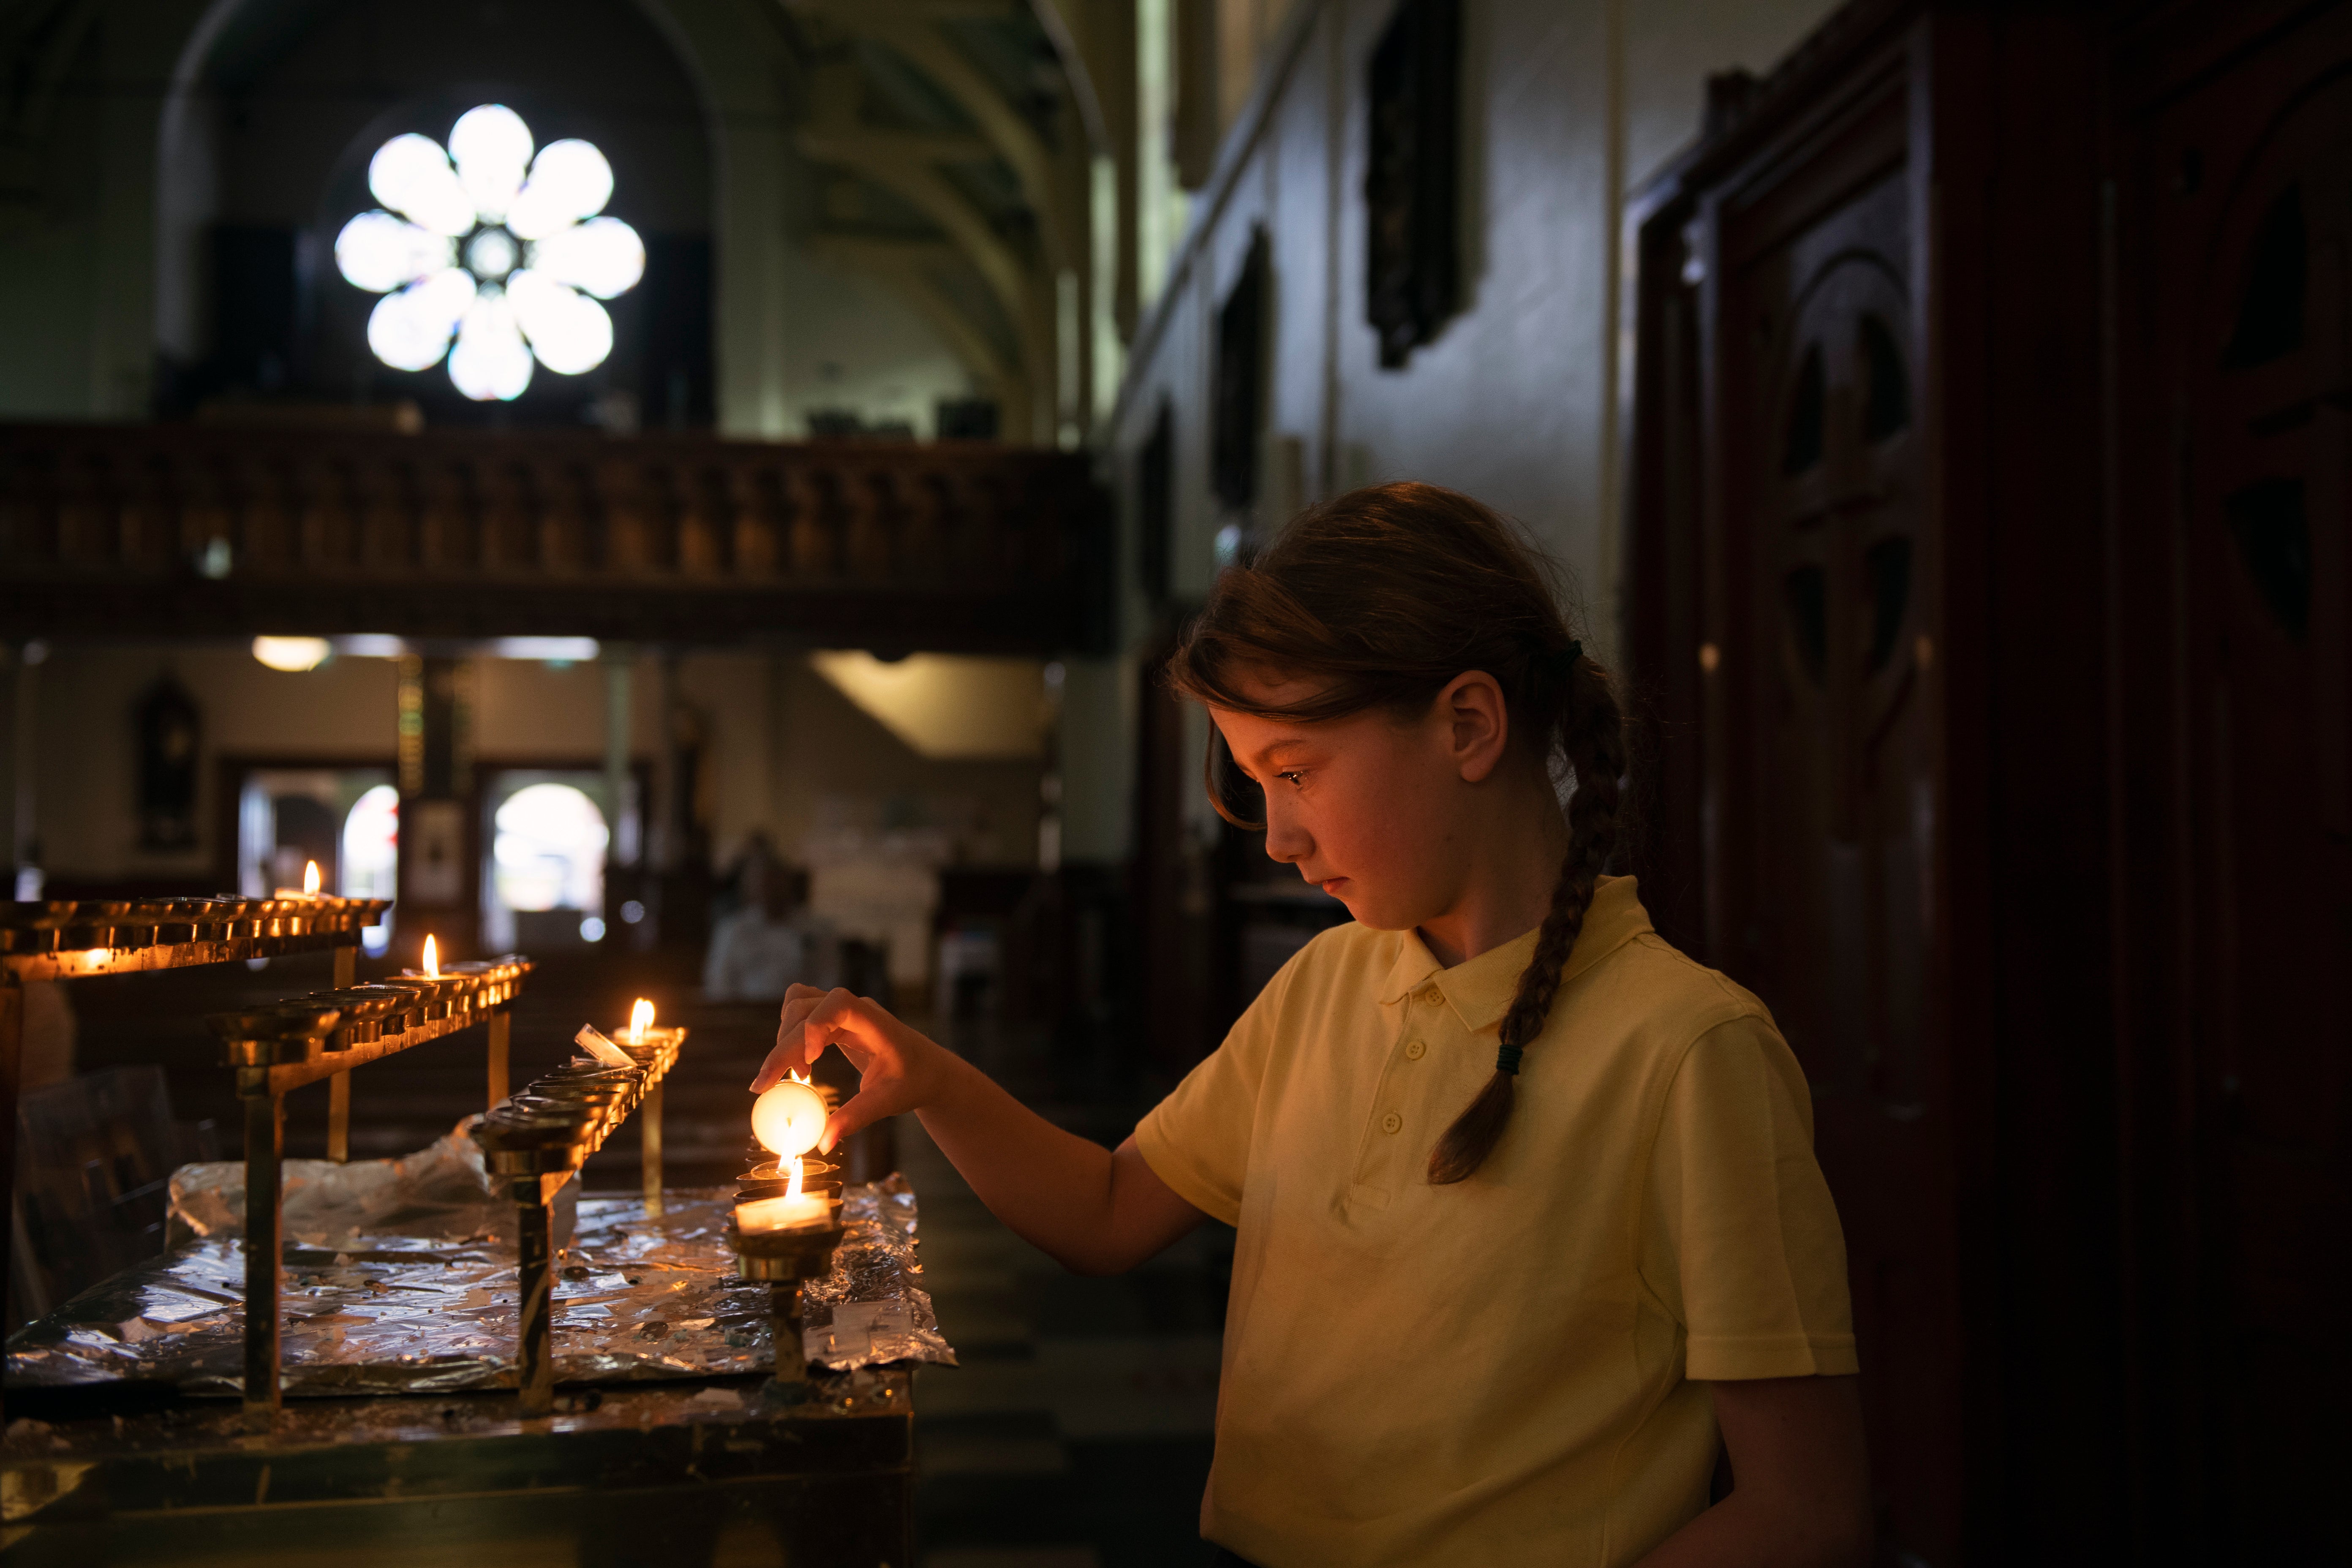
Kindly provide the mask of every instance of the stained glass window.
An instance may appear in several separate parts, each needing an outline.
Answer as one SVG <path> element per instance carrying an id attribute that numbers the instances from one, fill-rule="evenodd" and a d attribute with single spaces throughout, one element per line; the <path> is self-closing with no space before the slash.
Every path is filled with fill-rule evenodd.
<path id="1" fill-rule="evenodd" d="M 334 249 L 339 270 L 353 286 L 384 296 L 370 314 L 369 347 L 384 364 L 405 371 L 424 371 L 446 358 L 453 384 L 475 400 L 512 400 L 528 388 L 535 362 L 558 374 L 580 374 L 601 363 L 612 351 L 613 321 L 601 303 L 636 285 L 646 265 L 643 242 L 628 223 L 602 214 L 614 189 L 611 165 L 594 144 L 568 138 L 538 149 L 523 119 L 504 105 L 488 104 L 459 117 L 446 147 L 419 133 L 394 137 L 370 161 L 368 185 L 383 207 L 356 215 L 341 229 Z"/>

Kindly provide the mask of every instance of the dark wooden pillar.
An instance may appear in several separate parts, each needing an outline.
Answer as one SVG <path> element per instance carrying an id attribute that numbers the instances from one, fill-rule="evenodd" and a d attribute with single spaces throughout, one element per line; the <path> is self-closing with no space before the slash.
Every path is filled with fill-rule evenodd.
<path id="1" fill-rule="evenodd" d="M 425 934 L 436 935 L 443 962 L 473 955 L 478 943 L 482 823 L 474 765 L 472 668 L 465 659 L 410 657 L 402 662 L 398 689 L 398 763 L 400 799 L 397 942 L 404 957 L 413 965 Z"/>

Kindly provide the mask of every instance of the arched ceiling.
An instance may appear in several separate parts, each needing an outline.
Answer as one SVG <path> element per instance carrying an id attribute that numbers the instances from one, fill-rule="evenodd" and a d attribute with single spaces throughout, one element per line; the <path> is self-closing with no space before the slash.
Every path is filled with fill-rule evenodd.
<path id="1" fill-rule="evenodd" d="M 1086 273 L 1087 145 L 1072 83 L 1054 43 L 1027 0 L 787 0 L 809 64 L 808 110 L 796 145 L 820 174 L 816 251 L 841 268 L 884 279 L 922 310 L 1003 410 L 1008 434 L 1051 441 L 1055 429 L 1059 363 L 1058 279 Z"/>

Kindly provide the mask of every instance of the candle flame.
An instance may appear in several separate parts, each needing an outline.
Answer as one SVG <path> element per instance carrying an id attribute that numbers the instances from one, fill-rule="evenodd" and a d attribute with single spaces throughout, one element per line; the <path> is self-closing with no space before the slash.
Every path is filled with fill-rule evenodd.
<path id="1" fill-rule="evenodd" d="M 318 863 L 314 860 L 310 860 L 306 865 L 303 881 L 303 891 L 306 896 L 317 896 L 320 889 L 320 874 Z"/>
<path id="2" fill-rule="evenodd" d="M 787 1200 L 796 1200 L 803 1196 L 804 1163 L 803 1157 L 795 1156 L 792 1162 L 788 1189 L 785 1196 Z"/>
<path id="3" fill-rule="evenodd" d="M 652 1026 L 655 1016 L 655 1006 L 649 999 L 640 998 L 635 1002 L 628 1031 L 629 1044 L 642 1044 L 647 1028 Z"/>
<path id="4" fill-rule="evenodd" d="M 788 1077 L 791 1081 L 803 1084 L 809 1084 L 813 1081 L 811 1078 L 799 1071 L 788 1071 Z"/>
<path id="5" fill-rule="evenodd" d="M 436 942 L 434 936 L 426 935 L 423 948 L 422 963 L 425 975 L 428 978 L 441 977 Z"/>

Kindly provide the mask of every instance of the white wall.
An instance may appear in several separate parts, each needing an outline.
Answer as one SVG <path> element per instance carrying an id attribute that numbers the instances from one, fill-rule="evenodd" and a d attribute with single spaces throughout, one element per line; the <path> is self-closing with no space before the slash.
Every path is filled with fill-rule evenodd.
<path id="1" fill-rule="evenodd" d="M 1462 489 L 1520 520 L 1570 569 L 1596 649 L 1614 643 L 1618 569 L 1614 404 L 1622 198 L 1698 132 L 1707 75 L 1738 67 L 1762 72 L 1834 7 L 1819 0 L 1465 0 L 1460 311 L 1399 371 L 1381 370 L 1364 308 L 1366 61 L 1393 7 L 1389 0 L 1301 0 L 1285 49 L 1277 47 L 1219 159 L 1219 177 L 1196 195 L 1167 294 L 1137 333 L 1110 457 L 1123 496 L 1126 625 L 1139 637 L 1145 617 L 1135 588 L 1132 465 L 1164 401 L 1173 408 L 1176 450 L 1175 593 L 1196 601 L 1211 585 L 1218 514 L 1209 486 L 1210 394 L 1216 309 L 1237 276 L 1255 228 L 1268 234 L 1273 279 L 1269 438 L 1297 443 L 1297 493 L 1284 493 L 1285 461 L 1262 464 L 1260 526 L 1275 526 L 1299 505 L 1366 482 L 1412 477 Z M 1071 748 L 1133 750 L 1132 716 L 1120 713 L 1121 732 L 1073 735 Z M 1072 815 L 1108 823 L 1111 813 L 1074 799 Z"/>
<path id="2" fill-rule="evenodd" d="M 783 326 L 780 359 L 773 371 L 781 399 L 781 435 L 793 438 L 806 437 L 808 412 L 817 409 L 854 410 L 869 425 L 902 419 L 922 438 L 933 436 L 937 401 L 971 395 L 971 375 L 928 322 L 904 300 L 877 279 L 845 275 L 793 247 L 782 258 Z"/>

